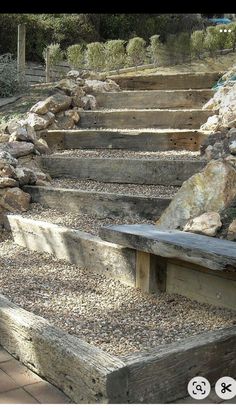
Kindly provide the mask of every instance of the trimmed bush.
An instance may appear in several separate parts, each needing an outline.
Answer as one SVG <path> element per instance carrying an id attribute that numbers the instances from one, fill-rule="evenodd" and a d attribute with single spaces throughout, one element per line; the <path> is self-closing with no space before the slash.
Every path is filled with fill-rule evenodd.
<path id="1" fill-rule="evenodd" d="M 106 68 L 111 70 L 116 69 L 119 73 L 119 69 L 124 66 L 124 65 L 126 58 L 126 54 L 124 44 L 125 42 L 122 40 L 110 40 L 105 43 L 105 54 Z"/>
<path id="2" fill-rule="evenodd" d="M 218 43 L 218 38 L 216 34 L 216 27 L 212 26 L 209 26 L 206 31 L 206 35 L 204 41 L 204 46 L 205 50 L 209 52 L 212 57 L 215 56 L 216 52 L 219 48 Z"/>
<path id="3" fill-rule="evenodd" d="M 87 45 L 86 58 L 86 64 L 89 69 L 93 69 L 97 71 L 102 70 L 105 66 L 105 48 L 103 43 L 98 42 L 94 42 Z"/>
<path id="4" fill-rule="evenodd" d="M 85 60 L 85 51 L 83 45 L 79 44 L 76 44 L 69 47 L 68 47 L 66 55 L 67 55 L 67 61 L 69 65 L 75 69 L 81 68 L 84 66 Z"/>
<path id="5" fill-rule="evenodd" d="M 194 31 L 191 36 L 191 52 L 194 57 L 196 57 L 200 58 L 200 57 L 204 50 L 204 40 L 206 33 L 202 30 L 196 30 L 198 31 Z"/>
<path id="6" fill-rule="evenodd" d="M 135 37 L 131 39 L 130 39 L 127 45 L 126 52 L 127 50 L 128 62 L 132 65 L 134 65 L 137 70 L 137 66 L 142 64 L 145 62 L 146 58 L 146 50 L 145 46 L 146 44 L 145 40 L 140 37 Z"/>
<path id="7" fill-rule="evenodd" d="M 59 63 L 64 60 L 63 59 L 64 54 L 60 47 L 60 45 L 59 43 L 50 44 L 50 45 L 44 49 L 43 54 L 44 59 L 46 62 L 46 51 L 48 47 L 49 51 L 50 66 L 54 66 Z"/>
<path id="8" fill-rule="evenodd" d="M 155 67 L 156 65 L 157 67 L 160 57 L 160 53 L 162 46 L 161 42 L 160 41 L 160 36 L 158 35 L 153 35 L 150 39 L 150 45 L 148 48 L 148 52 L 149 50 L 151 60 Z"/>

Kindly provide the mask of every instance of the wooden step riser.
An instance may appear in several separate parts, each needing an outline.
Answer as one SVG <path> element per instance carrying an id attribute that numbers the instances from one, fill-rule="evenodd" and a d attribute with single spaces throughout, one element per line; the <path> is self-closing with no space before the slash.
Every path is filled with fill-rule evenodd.
<path id="1" fill-rule="evenodd" d="M 47 207 L 59 209 L 66 212 L 76 212 L 82 215 L 87 214 L 102 217 L 115 217 L 138 216 L 149 219 L 156 220 L 170 203 L 170 199 L 160 198 L 150 198 L 142 196 L 138 196 L 124 195 L 112 193 L 100 193 L 84 191 L 80 191 L 76 189 L 62 189 L 42 187 L 26 186 L 23 189 L 30 194 L 33 202 L 37 202 Z"/>
<path id="2" fill-rule="evenodd" d="M 49 131 L 47 135 L 44 138 L 51 148 L 60 150 L 85 149 L 124 149 L 138 151 L 154 151 L 179 150 L 198 151 L 201 145 L 207 136 L 199 131 L 159 132 L 140 132 L 136 131 L 131 133 L 119 131 L 81 130 L 77 131 L 73 130 L 71 131 Z"/>
<path id="3" fill-rule="evenodd" d="M 202 161 L 162 160 L 130 159 L 85 158 L 46 156 L 41 158 L 41 163 L 43 167 L 52 177 L 61 178 L 74 178 L 95 180 L 97 181 L 115 183 L 126 183 L 164 185 L 170 185 L 181 186 L 184 181 L 200 170 L 205 166 L 206 162 Z"/>
<path id="4" fill-rule="evenodd" d="M 211 88 L 217 81 L 220 77 L 222 73 L 203 73 L 171 74 L 163 75 L 165 74 L 148 75 L 126 76 L 111 76 L 110 78 L 116 82 L 122 89 L 135 90 L 155 90 L 188 89 L 206 89 Z"/>
<path id="5" fill-rule="evenodd" d="M 97 108 L 106 108 L 110 109 L 127 108 L 133 109 L 158 108 L 162 109 L 175 108 L 200 108 L 213 96 L 214 92 L 213 90 L 179 90 L 169 91 L 162 90 L 158 91 L 129 91 L 100 93 L 96 95 Z"/>
<path id="6" fill-rule="evenodd" d="M 144 128 L 159 128 L 163 129 L 167 128 L 180 129 L 199 129 L 201 125 L 205 123 L 210 115 L 214 115 L 214 111 L 204 110 L 143 110 L 128 110 L 126 111 L 84 111 L 80 112 L 80 120 L 78 124 L 78 128 L 123 128 L 127 129 Z"/>

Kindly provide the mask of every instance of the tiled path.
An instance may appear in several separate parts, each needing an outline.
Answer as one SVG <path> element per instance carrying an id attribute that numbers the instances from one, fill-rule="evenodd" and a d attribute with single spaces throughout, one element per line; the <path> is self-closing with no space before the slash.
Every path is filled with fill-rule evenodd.
<path id="1" fill-rule="evenodd" d="M 71 403 L 70 399 L 54 386 L 40 378 L 40 377 L 27 368 L 14 358 L 0 346 L 0 404 L 28 403 L 37 404 L 35 403 L 48 404 Z"/>

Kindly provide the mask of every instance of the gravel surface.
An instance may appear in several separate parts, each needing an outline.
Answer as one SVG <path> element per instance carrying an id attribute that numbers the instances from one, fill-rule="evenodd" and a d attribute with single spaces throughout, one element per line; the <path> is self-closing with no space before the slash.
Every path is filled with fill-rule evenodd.
<path id="1" fill-rule="evenodd" d="M 198 151 L 191 152 L 186 150 L 178 151 L 157 151 L 155 152 L 131 151 L 119 149 L 95 149 L 91 150 L 73 149 L 74 150 L 55 151 L 51 156 L 55 155 L 56 156 L 79 157 L 80 158 L 114 158 L 137 159 L 151 159 L 184 160 L 203 160 Z"/>
<path id="2" fill-rule="evenodd" d="M 52 187 L 61 188 L 65 188 L 103 192 L 123 194 L 140 195 L 149 197 L 153 197 L 172 198 L 174 194 L 178 191 L 179 187 L 174 186 L 150 185 L 123 184 L 114 183 L 106 183 L 89 180 L 70 179 L 64 178 L 58 178 L 52 180 L 51 185 Z"/>
<path id="3" fill-rule="evenodd" d="M 137 289 L 131 288 L 103 275 L 87 271 L 57 259 L 50 255 L 31 252 L 18 246 L 9 238 L 0 244 L 0 282 L 1 292 L 13 302 L 29 311 L 48 319 L 51 323 L 65 330 L 70 334 L 74 334 L 92 344 L 99 347 L 108 352 L 121 356 L 138 351 L 145 350 L 207 331 L 236 325 L 235 312 L 191 301 L 181 296 L 164 294 L 158 295 L 143 294 Z"/>
<path id="4" fill-rule="evenodd" d="M 57 209 L 53 209 L 45 208 L 41 205 L 36 203 L 31 205 L 30 210 L 26 213 L 21 215 L 36 220 L 46 221 L 57 224 L 62 226 L 76 229 L 84 231 L 91 234 L 98 235 L 100 227 L 103 226 L 113 224 L 133 224 L 137 223 L 144 224 L 142 223 L 154 224 L 154 221 L 139 217 L 119 217 L 109 218 L 111 217 L 102 218 L 85 214 L 82 215 L 76 212 L 64 212 Z"/>

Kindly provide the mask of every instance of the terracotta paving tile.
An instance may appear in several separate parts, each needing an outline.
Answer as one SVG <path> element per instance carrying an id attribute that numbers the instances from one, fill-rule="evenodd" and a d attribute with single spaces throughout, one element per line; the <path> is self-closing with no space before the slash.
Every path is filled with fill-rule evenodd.
<path id="1" fill-rule="evenodd" d="M 23 388 L 28 392 L 36 399 L 41 403 L 46 404 L 58 404 L 63 403 L 61 404 L 69 403 L 71 402 L 69 398 L 62 392 L 56 388 L 56 387 L 45 381 L 41 381 L 41 382 L 26 386 Z"/>
<path id="2" fill-rule="evenodd" d="M 6 392 L 10 390 L 15 389 L 18 387 L 14 380 L 10 378 L 7 374 L 0 369 L 0 393 L 2 392 Z"/>
<path id="3" fill-rule="evenodd" d="M 0 369 L 1 369 L 13 379 L 19 386 L 23 386 L 35 383 L 40 381 L 42 379 L 41 378 L 23 365 L 18 361 L 14 359 L 3 363 L 0 363 Z"/>
<path id="4" fill-rule="evenodd" d="M 0 347 L 0 362 L 4 362 L 7 361 L 11 359 L 13 359 L 13 358 L 7 351 Z"/>
<path id="5" fill-rule="evenodd" d="M 36 400 L 25 391 L 21 388 L 19 389 L 17 389 L 10 391 L 2 393 L 0 393 L 0 404 L 24 404 L 22 403 L 29 404 L 35 404 L 40 403 Z"/>

